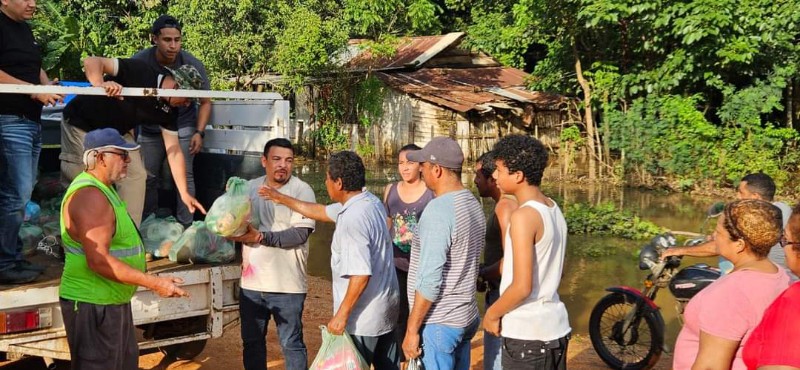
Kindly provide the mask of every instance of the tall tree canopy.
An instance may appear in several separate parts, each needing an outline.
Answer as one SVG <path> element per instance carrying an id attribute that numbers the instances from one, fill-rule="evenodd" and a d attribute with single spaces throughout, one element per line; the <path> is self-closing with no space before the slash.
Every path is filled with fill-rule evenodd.
<path id="1" fill-rule="evenodd" d="M 375 42 L 364 44 L 389 54 L 398 37 L 467 31 L 467 45 L 486 51 L 505 64 L 531 72 L 530 88 L 578 97 L 581 102 L 583 140 L 589 152 L 590 177 L 633 177 L 644 183 L 666 175 L 689 187 L 706 180 L 726 183 L 747 172 L 764 170 L 783 182 L 800 161 L 796 148 L 800 90 L 797 76 L 800 65 L 800 10 L 796 0 L 289 0 L 254 0 L 232 1 L 206 0 L 135 1 L 119 0 L 41 0 L 34 30 L 46 45 L 45 69 L 62 78 L 81 78 L 79 58 L 89 55 L 127 56 L 148 45 L 148 27 L 159 14 L 170 13 L 184 22 L 184 46 L 206 63 L 216 87 L 241 88 L 253 77 L 272 72 L 282 74 L 290 90 L 300 87 L 305 79 L 335 71 L 334 58 L 346 47 L 348 38 L 368 38 Z M 369 86 L 363 80 L 352 86 Z"/>

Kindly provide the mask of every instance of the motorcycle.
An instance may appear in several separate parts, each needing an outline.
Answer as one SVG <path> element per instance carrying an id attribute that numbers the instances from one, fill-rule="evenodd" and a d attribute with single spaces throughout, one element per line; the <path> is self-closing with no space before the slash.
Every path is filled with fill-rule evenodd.
<path id="1" fill-rule="evenodd" d="M 662 252 L 676 246 L 676 239 L 671 233 L 657 236 L 641 248 L 639 256 L 639 269 L 651 271 L 644 280 L 642 290 L 627 286 L 617 286 L 606 288 L 610 293 L 602 298 L 594 307 L 590 316 L 589 333 L 593 347 L 603 361 L 613 369 L 650 369 L 656 364 L 665 348 L 665 323 L 655 300 L 660 289 L 669 288 L 676 301 L 676 309 L 682 325 L 682 315 L 686 305 L 692 297 L 721 276 L 719 269 L 705 264 L 696 264 L 679 270 L 681 260 L 681 256 L 673 256 L 664 260 L 660 258 Z M 721 214 L 724 207 L 723 203 L 717 203 L 706 212 L 706 218 L 701 227 L 701 233 L 709 220 Z M 691 246 L 705 242 L 705 236 L 687 240 L 684 245 Z"/>

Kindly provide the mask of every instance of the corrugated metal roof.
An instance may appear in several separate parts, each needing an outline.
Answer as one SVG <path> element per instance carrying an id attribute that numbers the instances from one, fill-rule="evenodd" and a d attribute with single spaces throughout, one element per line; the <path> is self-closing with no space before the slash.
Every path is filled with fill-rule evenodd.
<path id="1" fill-rule="evenodd" d="M 566 99 L 559 95 L 530 91 L 524 88 L 528 74 L 518 69 L 506 67 L 487 67 L 458 69 L 446 68 L 427 68 L 409 72 L 396 72 L 390 71 L 380 72 L 375 75 L 393 88 L 421 99 L 463 113 L 475 109 L 479 109 L 487 103 L 507 103 L 511 105 L 533 104 L 537 109 L 546 110 L 555 110 Z"/>
<path id="2" fill-rule="evenodd" d="M 464 32 L 456 32 L 443 35 L 411 37 L 402 38 L 393 57 L 374 59 L 370 51 L 362 49 L 361 44 L 367 40 L 360 39 L 351 39 L 345 52 L 337 58 L 340 64 L 356 70 L 366 69 L 379 70 L 388 70 L 410 68 L 416 68 L 448 47 L 459 42 L 464 36 Z"/>

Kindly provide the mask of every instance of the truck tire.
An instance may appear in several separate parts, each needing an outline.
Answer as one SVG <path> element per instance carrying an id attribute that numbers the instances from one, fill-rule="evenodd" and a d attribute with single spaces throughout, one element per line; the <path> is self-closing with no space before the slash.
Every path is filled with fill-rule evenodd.
<path id="1" fill-rule="evenodd" d="M 203 340 L 181 343 L 158 348 L 165 356 L 179 360 L 191 360 L 200 354 L 206 346 L 207 340 Z"/>

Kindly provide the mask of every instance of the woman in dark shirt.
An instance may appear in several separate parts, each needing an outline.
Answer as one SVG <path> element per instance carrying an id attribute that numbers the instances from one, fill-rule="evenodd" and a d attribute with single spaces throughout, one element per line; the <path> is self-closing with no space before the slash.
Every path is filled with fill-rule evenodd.
<path id="1" fill-rule="evenodd" d="M 419 163 L 410 161 L 406 157 L 407 152 L 422 149 L 413 143 L 401 147 L 398 157 L 398 171 L 402 181 L 386 185 L 383 198 L 387 213 L 387 221 L 392 237 L 394 260 L 400 293 L 400 309 L 396 331 L 399 343 L 403 342 L 409 311 L 407 293 L 407 280 L 409 265 L 411 243 L 417 226 L 417 222 L 429 201 L 434 198 L 434 194 L 422 181 Z"/>

